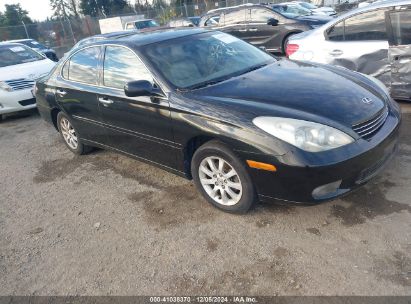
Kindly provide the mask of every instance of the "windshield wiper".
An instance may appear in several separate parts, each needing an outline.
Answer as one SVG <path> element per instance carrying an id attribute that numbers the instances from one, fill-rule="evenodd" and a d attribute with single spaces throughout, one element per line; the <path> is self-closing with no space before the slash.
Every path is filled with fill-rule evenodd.
<path id="1" fill-rule="evenodd" d="M 267 63 L 262 64 L 258 65 L 257 65 L 241 71 L 239 73 L 228 75 L 230 76 L 223 77 L 216 79 L 211 80 L 200 83 L 186 88 L 182 89 L 182 91 L 191 90 L 202 88 L 219 83 L 234 77 L 245 74 L 250 72 L 261 68 L 267 65 Z"/>
<path id="2" fill-rule="evenodd" d="M 225 78 L 216 79 L 203 82 L 196 85 L 191 86 L 184 89 L 185 90 L 192 90 L 201 88 L 216 84 L 224 81 L 232 77 L 223 77 Z"/>
<path id="3" fill-rule="evenodd" d="M 242 75 L 250 72 L 253 71 L 257 70 L 265 66 L 267 66 L 267 63 L 263 63 L 265 64 L 261 64 L 259 65 L 253 66 L 240 72 L 238 75 Z"/>

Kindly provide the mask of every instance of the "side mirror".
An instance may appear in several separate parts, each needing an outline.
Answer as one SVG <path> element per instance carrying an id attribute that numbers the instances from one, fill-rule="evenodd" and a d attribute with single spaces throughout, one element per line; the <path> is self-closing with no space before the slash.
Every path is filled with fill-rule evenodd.
<path id="1" fill-rule="evenodd" d="M 137 81 L 133 81 L 129 82 L 125 85 L 124 89 L 126 96 L 130 97 L 145 96 L 153 96 L 158 97 L 163 96 L 161 92 L 158 88 L 154 87 L 152 83 L 146 80 L 141 80 Z"/>
<path id="2" fill-rule="evenodd" d="M 273 18 L 269 18 L 267 21 L 267 25 L 276 26 L 277 26 L 279 21 L 277 19 Z"/>

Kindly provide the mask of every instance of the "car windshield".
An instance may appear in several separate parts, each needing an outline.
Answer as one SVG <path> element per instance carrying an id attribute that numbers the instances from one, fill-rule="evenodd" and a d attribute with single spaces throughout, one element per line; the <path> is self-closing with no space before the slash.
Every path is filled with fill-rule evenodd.
<path id="1" fill-rule="evenodd" d="M 216 83 L 248 72 L 262 67 L 275 61 L 273 57 L 259 49 L 239 39 L 227 34 L 219 32 L 208 32 L 160 42 L 148 45 L 143 48 L 143 53 L 149 60 L 171 84 L 180 89 L 195 89 Z"/>
<path id="2" fill-rule="evenodd" d="M 141 29 L 153 27 L 158 27 L 159 25 L 153 20 L 143 20 L 145 21 L 141 21 L 135 22 L 135 25 L 137 29 Z"/>
<path id="3" fill-rule="evenodd" d="M 24 40 L 26 41 L 22 41 L 18 42 L 20 43 L 35 49 L 44 49 L 48 48 L 38 42 L 34 40 Z"/>
<path id="4" fill-rule="evenodd" d="M 15 65 L 42 60 L 46 58 L 29 48 L 23 45 L 19 45 L 15 44 L 17 45 L 0 46 L 0 67 L 12 66 Z"/>
<path id="5" fill-rule="evenodd" d="M 311 11 L 305 8 L 298 5 L 280 5 L 276 6 L 273 6 L 273 10 L 277 12 L 286 16 L 287 17 L 292 17 L 290 18 L 301 16 L 311 15 L 312 13 Z"/>

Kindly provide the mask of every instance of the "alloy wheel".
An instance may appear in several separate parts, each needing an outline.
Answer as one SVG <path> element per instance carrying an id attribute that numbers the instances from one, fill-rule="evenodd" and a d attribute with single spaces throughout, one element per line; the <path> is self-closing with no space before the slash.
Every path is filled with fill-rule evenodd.
<path id="1" fill-rule="evenodd" d="M 62 134 L 64 139 L 68 146 L 74 150 L 78 149 L 78 139 L 75 130 L 72 126 L 68 119 L 67 119 L 63 117 L 60 121 L 61 131 Z"/>
<path id="2" fill-rule="evenodd" d="M 242 196 L 243 187 L 239 176 L 235 169 L 225 160 L 223 158 L 215 156 L 211 156 L 203 159 L 200 164 L 198 172 L 201 185 L 208 195 L 216 202 L 222 205 L 229 206 L 237 204 L 240 200 Z"/>

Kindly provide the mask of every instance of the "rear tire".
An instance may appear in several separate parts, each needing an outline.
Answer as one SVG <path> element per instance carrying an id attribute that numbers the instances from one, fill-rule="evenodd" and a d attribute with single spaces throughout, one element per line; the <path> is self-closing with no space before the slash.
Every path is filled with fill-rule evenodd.
<path id="1" fill-rule="evenodd" d="M 193 178 L 196 186 L 208 202 L 214 206 L 227 212 L 236 213 L 246 213 L 253 205 L 256 201 L 256 193 L 253 182 L 242 161 L 228 148 L 220 142 L 213 140 L 200 147 L 195 153 L 192 159 L 191 168 Z"/>
<path id="2" fill-rule="evenodd" d="M 59 112 L 57 116 L 57 123 L 58 129 L 64 141 L 69 150 L 76 154 L 81 155 L 86 154 L 92 150 L 92 147 L 83 144 L 78 134 L 68 116 L 62 112 Z"/>

